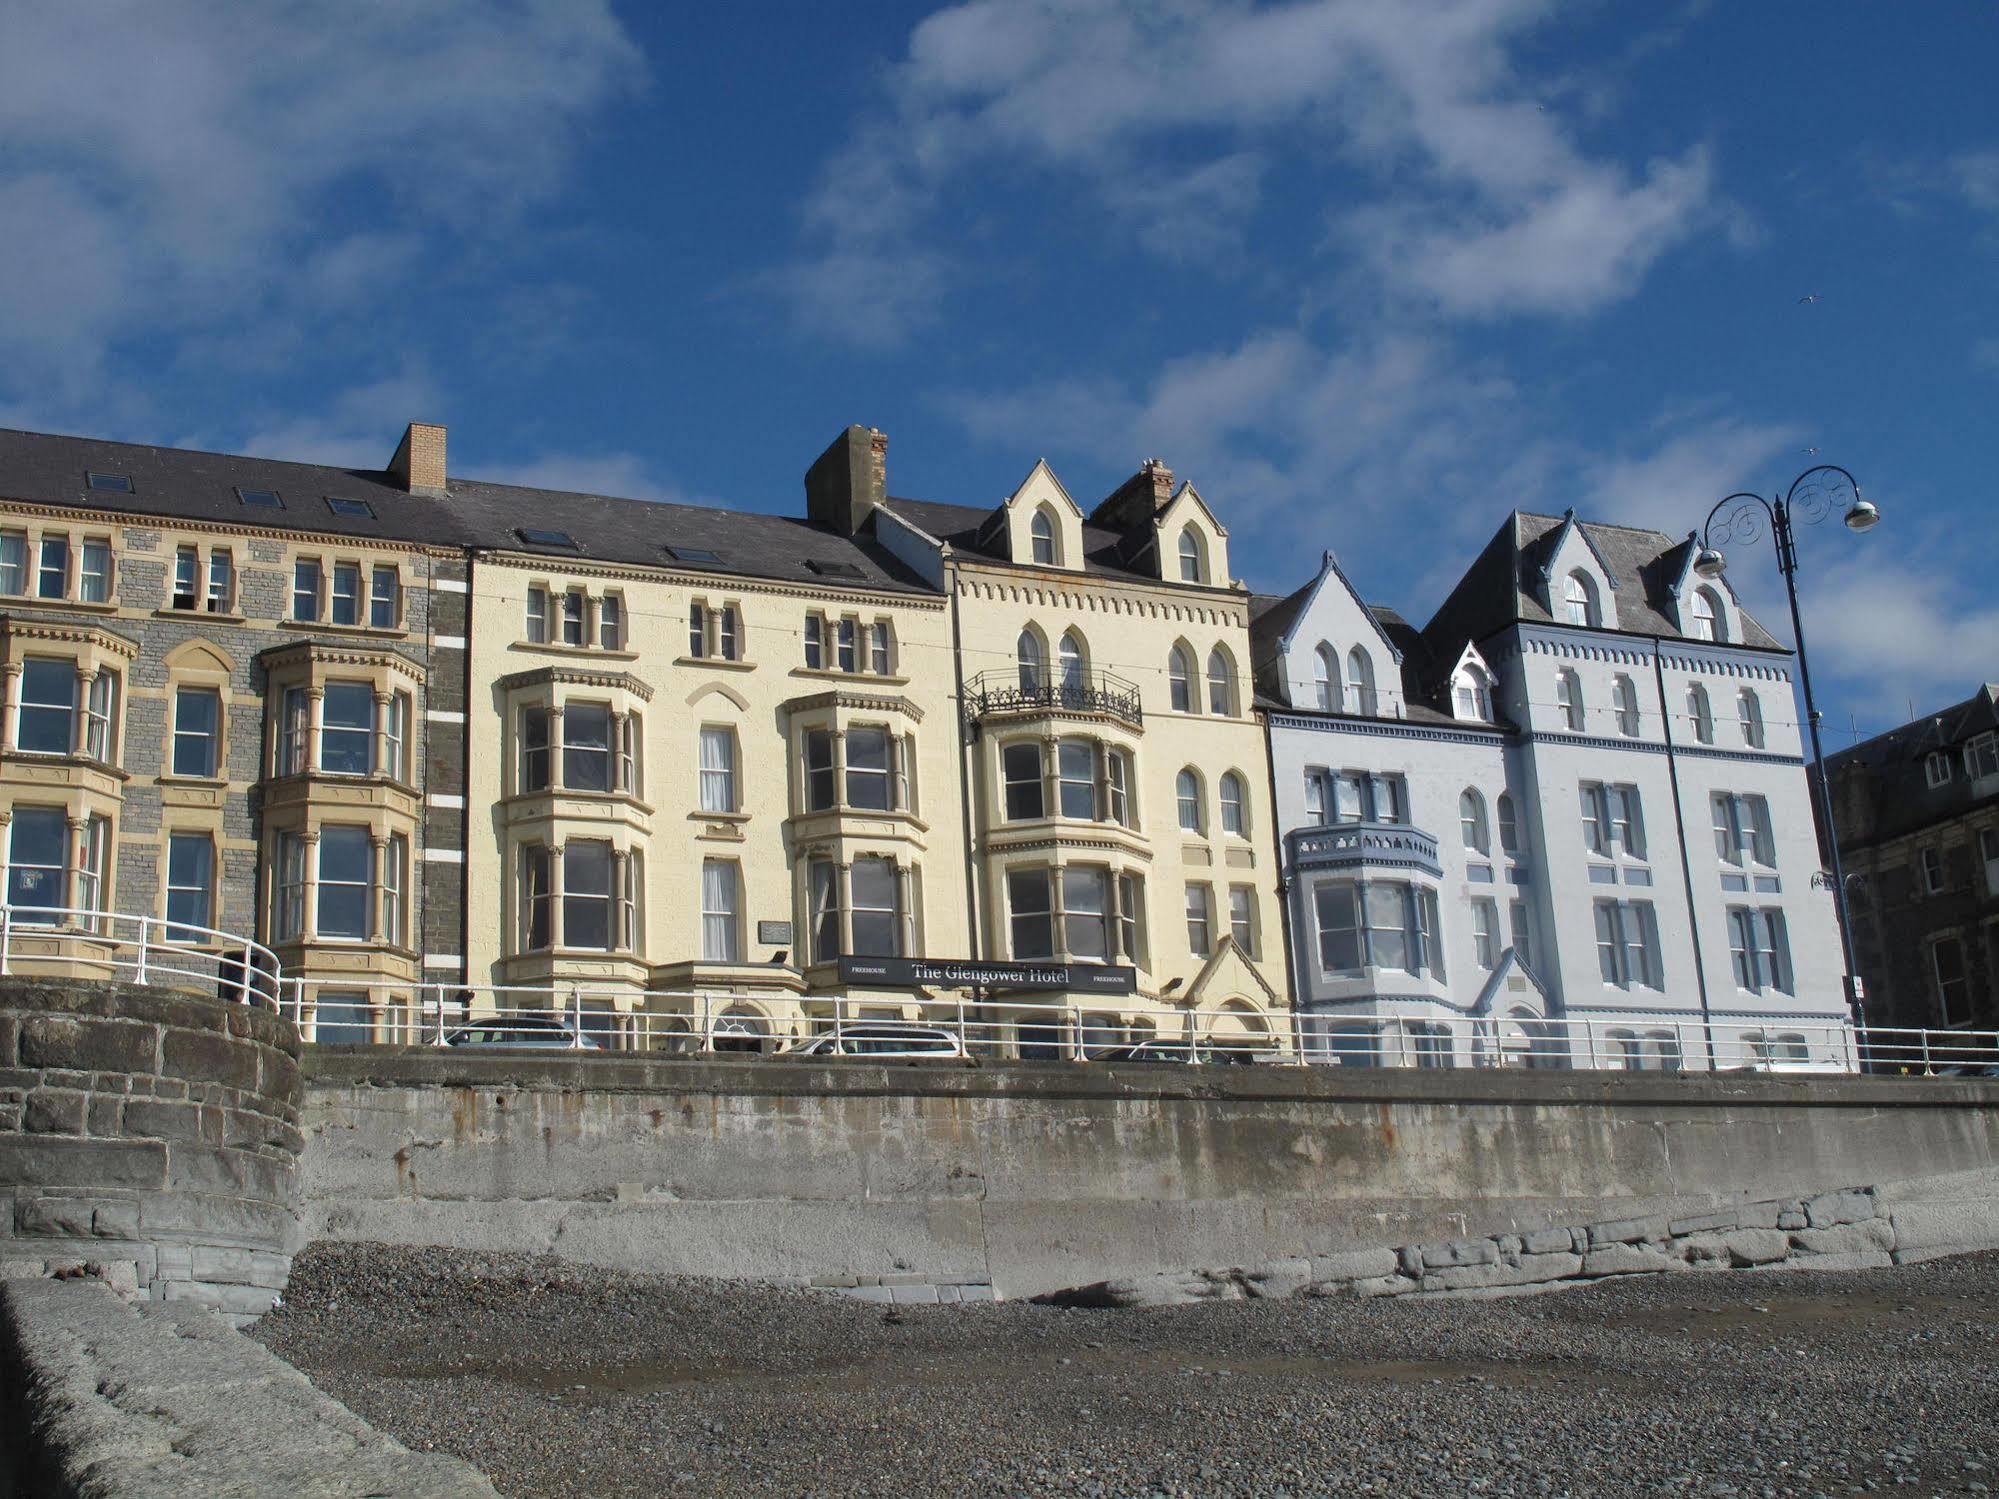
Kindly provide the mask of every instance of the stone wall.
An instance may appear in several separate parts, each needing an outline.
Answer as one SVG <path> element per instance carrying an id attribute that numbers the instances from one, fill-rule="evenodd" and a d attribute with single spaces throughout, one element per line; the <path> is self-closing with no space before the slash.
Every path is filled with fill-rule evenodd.
<path id="1" fill-rule="evenodd" d="M 37 1274 L 67 1264 L 96 1262 L 108 1280 L 156 1300 L 201 1302 L 242 1320 L 266 1310 L 287 1276 L 298 1224 L 291 1203 L 301 1145 L 299 1042 L 290 1024 L 271 1013 L 164 989 L 109 982 L 0 979 L 0 1272 Z"/>
<path id="2" fill-rule="evenodd" d="M 1167 1068 L 1048 1064 L 969 1068 L 448 1051 L 326 1048 L 308 1053 L 302 1209 L 309 1238 L 540 1252 L 642 1271 L 832 1284 L 908 1301 L 933 1288 L 993 1285 L 1004 1296 L 1032 1295 L 1114 1277 L 1537 1231 L 1615 1219 L 1686 1218 L 1752 1202 L 1808 1197 L 1845 1186 L 1999 1167 L 1999 1083 L 1965 1080 L 1287 1068 Z"/>

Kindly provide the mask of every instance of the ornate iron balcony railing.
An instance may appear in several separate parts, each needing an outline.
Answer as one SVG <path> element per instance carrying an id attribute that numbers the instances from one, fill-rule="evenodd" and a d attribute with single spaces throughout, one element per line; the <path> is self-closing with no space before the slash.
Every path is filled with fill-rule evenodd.
<path id="1" fill-rule="evenodd" d="M 1141 694 L 1137 685 L 1104 671 L 1086 670 L 1081 672 L 1039 671 L 1030 673 L 1015 669 L 983 672 L 967 684 L 967 717 L 974 721 L 996 714 L 1058 710 L 1107 714 L 1135 727 L 1143 726 Z"/>

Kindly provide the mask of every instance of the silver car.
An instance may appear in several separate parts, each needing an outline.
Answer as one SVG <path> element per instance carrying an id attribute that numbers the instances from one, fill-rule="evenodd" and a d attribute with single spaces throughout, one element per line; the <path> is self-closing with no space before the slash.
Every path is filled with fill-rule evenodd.
<path id="1" fill-rule="evenodd" d="M 508 1012 L 487 1017 L 446 1033 L 445 1044 L 455 1047 L 534 1049 L 600 1049 L 599 1043 L 586 1034 L 580 1038 L 569 1020 L 552 1014 L 529 1012 Z"/>
<path id="2" fill-rule="evenodd" d="M 965 1058 L 969 1054 L 959 1037 L 945 1028 L 889 1021 L 858 1021 L 841 1023 L 837 1029 L 791 1046 L 778 1055 L 789 1057 L 823 1057 L 846 1056 L 886 1059 L 903 1058 Z"/>

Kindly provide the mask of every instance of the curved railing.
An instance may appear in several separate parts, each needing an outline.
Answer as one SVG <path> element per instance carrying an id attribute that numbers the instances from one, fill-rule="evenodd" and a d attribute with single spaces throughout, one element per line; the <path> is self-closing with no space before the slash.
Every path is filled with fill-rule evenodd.
<path id="1" fill-rule="evenodd" d="M 1354 822 L 1295 829 L 1285 835 L 1292 867 L 1299 870 L 1365 865 L 1418 868 L 1435 877 L 1442 877 L 1437 838 L 1427 831 L 1402 824 L 1375 822 Z"/>
<path id="2" fill-rule="evenodd" d="M 187 990 L 235 1003 L 252 1003 L 276 1010 L 284 987 L 278 957 L 267 946 L 241 935 L 153 916 L 65 907 L 0 905 L 0 976 L 116 976 L 134 982 Z"/>
<path id="3" fill-rule="evenodd" d="M 1105 671 L 1085 670 L 1079 673 L 1043 670 L 1024 673 L 1017 669 L 982 672 L 966 685 L 967 714 L 973 721 L 990 714 L 1061 710 L 1109 714 L 1135 727 L 1143 726 L 1142 698 L 1137 685 Z"/>

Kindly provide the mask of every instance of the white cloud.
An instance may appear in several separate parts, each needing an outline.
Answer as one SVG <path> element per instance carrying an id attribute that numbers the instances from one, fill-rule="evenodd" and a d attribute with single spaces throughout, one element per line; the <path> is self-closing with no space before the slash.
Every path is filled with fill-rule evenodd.
<path id="1" fill-rule="evenodd" d="M 1152 251 L 1180 258 L 1212 257 L 1233 247 L 1284 152 L 1300 173 L 1336 156 L 1378 199 L 1342 211 L 1342 243 L 1390 284 L 1472 314 L 1586 311 L 1628 294 L 1652 263 L 1716 210 L 1711 168 L 1702 149 L 1651 164 L 1641 175 L 1582 154 L 1514 61 L 1510 48 L 1547 15 L 1541 0 L 1423 0 L 1389 8 L 1364 0 L 1298 0 L 1274 7 L 1205 0 L 1142 7 L 1124 0 L 970 0 L 924 19 L 885 81 L 883 105 L 828 162 L 806 211 L 801 253 L 773 279 L 809 325 L 876 343 L 902 336 L 936 306 L 954 268 L 949 229 L 979 210 L 978 189 L 1007 167 L 1092 193 Z M 839 300 L 860 285 L 893 284 L 912 260 L 922 269 L 917 295 L 888 290 L 894 315 L 852 318 Z"/>
<path id="2" fill-rule="evenodd" d="M 653 501 L 686 502 L 688 498 L 678 485 L 658 474 L 645 457 L 625 452 L 593 453 L 567 452 L 544 452 L 519 461 L 475 465 L 466 476 L 498 483 Z"/>
<path id="3" fill-rule="evenodd" d="M 1999 215 L 1999 149 L 1960 153 L 1951 160 L 1949 168 L 1958 190 L 1973 207 Z"/>
<path id="4" fill-rule="evenodd" d="M 1906 720 L 1910 707 L 1956 701 L 1999 674 L 1999 608 L 1987 589 L 1960 583 L 1961 577 L 1990 577 L 1990 569 L 1966 568 L 1963 559 L 1942 547 L 1921 543 L 1905 547 L 1882 535 L 1890 521 L 1864 539 L 1827 557 L 1825 548 L 1799 576 L 1808 647 L 1816 670 L 1836 677 L 1849 702 L 1877 716 L 1875 731 Z M 1845 725 L 1826 724 L 1829 737 Z"/>
<path id="5" fill-rule="evenodd" d="M 311 415 L 275 415 L 256 425 L 240 442 L 199 435 L 177 440 L 176 446 L 207 448 L 226 446 L 247 455 L 341 467 L 378 470 L 386 465 L 408 422 L 447 420 L 436 386 L 422 369 L 411 366 L 374 381 L 345 389 L 317 405 Z"/>
<path id="6" fill-rule="evenodd" d="M 418 258 L 427 233 L 488 229 L 558 185 L 581 119 L 641 77 L 639 54 L 603 0 L 408 0 L 396 5 L 321 8 L 186 0 L 82 0 L 58 6 L 10 5 L 0 55 L 0 224 L 0 380 L 34 391 L 57 412 L 95 397 L 106 352 L 121 339 L 222 331 L 257 321 L 344 313 L 383 297 Z"/>

